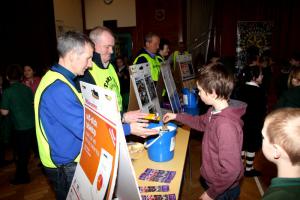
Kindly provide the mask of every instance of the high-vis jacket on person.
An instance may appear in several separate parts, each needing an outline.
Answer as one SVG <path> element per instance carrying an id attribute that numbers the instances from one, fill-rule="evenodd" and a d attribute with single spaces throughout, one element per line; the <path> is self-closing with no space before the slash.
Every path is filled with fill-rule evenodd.
<path id="1" fill-rule="evenodd" d="M 40 114 L 42 98 L 45 93 L 53 84 L 57 84 L 57 81 L 60 81 L 67 85 L 75 95 L 73 98 L 78 100 L 79 104 L 83 105 L 83 100 L 81 95 L 74 86 L 65 76 L 60 73 L 55 71 L 49 70 L 42 79 L 37 90 L 35 94 L 34 104 L 35 112 L 35 119 L 36 133 L 41 161 L 44 166 L 50 168 L 57 168 L 57 164 L 65 164 L 63 163 L 56 163 L 53 155 L 57 155 L 60 149 L 54 148 L 55 144 L 53 142 L 53 147 L 47 138 L 50 136 L 49 132 L 54 130 L 44 130 L 45 124 L 43 124 Z M 72 149 L 69 149 L 66 154 L 71 155 L 72 159 L 67 162 L 79 162 L 79 156 L 82 142 L 82 138 L 75 135 L 69 134 L 68 138 L 69 137 L 73 137 L 71 142 L 64 139 L 65 133 L 59 133 L 61 137 L 57 138 L 67 143 L 68 142 L 72 145 Z M 57 109 L 56 107 L 52 109 Z M 83 122 L 83 115 L 82 120 Z M 72 108 L 69 109 L 72 110 Z M 77 142 L 72 142 L 75 141 Z"/>

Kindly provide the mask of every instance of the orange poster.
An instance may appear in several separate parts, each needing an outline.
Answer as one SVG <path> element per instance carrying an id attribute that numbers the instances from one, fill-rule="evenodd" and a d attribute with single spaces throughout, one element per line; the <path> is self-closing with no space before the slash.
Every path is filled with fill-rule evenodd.
<path id="1" fill-rule="evenodd" d="M 88 84 L 85 84 L 82 90 L 85 101 L 84 110 L 84 134 L 80 160 L 75 173 L 67 199 L 111 199 L 115 184 L 117 173 L 119 154 L 119 144 L 117 135 L 118 132 L 123 131 L 119 113 L 116 106 L 116 97 L 111 91 Z"/>
<path id="2" fill-rule="evenodd" d="M 94 113 L 87 107 L 85 109 L 85 125 L 84 142 L 82 148 L 82 152 L 80 162 L 80 164 L 89 179 L 91 184 L 93 183 L 97 170 L 99 161 L 100 161 L 101 148 L 105 149 L 108 153 L 114 157 L 116 149 L 115 148 L 116 129 L 110 125 L 101 118 Z"/>

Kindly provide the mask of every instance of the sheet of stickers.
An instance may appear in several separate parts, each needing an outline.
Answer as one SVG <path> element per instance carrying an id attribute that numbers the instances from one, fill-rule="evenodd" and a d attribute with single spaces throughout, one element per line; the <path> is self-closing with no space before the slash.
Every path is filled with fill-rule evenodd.
<path id="1" fill-rule="evenodd" d="M 170 189 L 168 183 L 171 183 L 176 174 L 176 171 L 161 170 L 148 168 L 139 176 L 140 181 L 141 180 L 164 183 L 162 185 L 154 186 L 141 186 L 140 185 L 139 190 L 141 193 L 142 200 L 155 200 L 159 199 L 164 200 L 176 200 L 176 195 L 174 194 L 170 194 L 168 193 Z M 162 192 L 165 194 L 150 194 L 153 192 Z"/>

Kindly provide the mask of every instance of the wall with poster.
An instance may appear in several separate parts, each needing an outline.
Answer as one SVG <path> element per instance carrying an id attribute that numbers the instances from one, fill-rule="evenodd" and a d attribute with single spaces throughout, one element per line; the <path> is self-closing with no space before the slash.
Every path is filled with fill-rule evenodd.
<path id="1" fill-rule="evenodd" d="M 260 54 L 264 52 L 263 51 L 271 49 L 272 37 L 273 22 L 267 21 L 239 21 L 237 24 L 237 46 L 236 50 L 237 54 L 237 68 L 242 68 L 247 64 L 246 62 L 247 54 L 246 50 L 251 46 L 254 46 L 258 48 L 260 52 Z"/>

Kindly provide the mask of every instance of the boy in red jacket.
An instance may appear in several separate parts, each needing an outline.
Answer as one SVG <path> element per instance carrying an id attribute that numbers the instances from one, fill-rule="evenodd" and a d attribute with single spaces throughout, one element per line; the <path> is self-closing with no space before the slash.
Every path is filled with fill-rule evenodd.
<path id="1" fill-rule="evenodd" d="M 197 86 L 199 90 L 199 96 L 204 103 L 212 106 L 206 113 L 200 116 L 193 116 L 186 114 L 180 114 L 168 113 L 163 117 L 163 121 L 167 122 L 171 120 L 175 120 L 187 125 L 194 129 L 204 132 L 202 147 L 202 157 L 201 176 L 205 192 L 198 198 L 203 200 L 220 199 L 238 199 L 240 192 L 239 180 L 243 177 L 243 163 L 240 157 L 243 139 L 243 132 L 242 130 L 243 122 L 240 117 L 245 113 L 246 108 L 246 104 L 242 102 L 234 100 L 228 101 L 234 86 L 234 81 L 233 77 L 222 64 L 217 63 L 207 66 L 200 71 L 200 75 L 197 82 Z"/>

